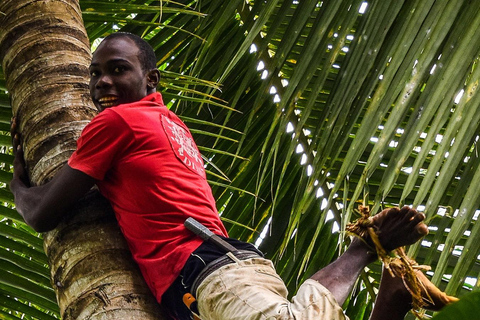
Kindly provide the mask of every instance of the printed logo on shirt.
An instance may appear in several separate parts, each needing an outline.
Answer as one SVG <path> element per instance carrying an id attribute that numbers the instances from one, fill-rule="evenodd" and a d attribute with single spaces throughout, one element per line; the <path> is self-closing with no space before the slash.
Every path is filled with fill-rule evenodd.
<path id="1" fill-rule="evenodd" d="M 162 124 L 171 146 L 178 159 L 186 166 L 194 172 L 205 178 L 205 174 L 203 161 L 194 141 L 189 131 L 163 115 L 161 115 L 162 119 Z"/>

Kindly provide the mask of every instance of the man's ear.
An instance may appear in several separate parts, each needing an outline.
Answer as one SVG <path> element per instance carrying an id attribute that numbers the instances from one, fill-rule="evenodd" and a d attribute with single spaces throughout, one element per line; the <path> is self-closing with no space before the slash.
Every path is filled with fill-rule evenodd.
<path id="1" fill-rule="evenodd" d="M 156 88 L 160 80 L 160 73 L 158 69 L 151 69 L 151 70 L 147 72 L 147 83 L 148 91 L 151 92 L 155 92 L 156 90 Z"/>

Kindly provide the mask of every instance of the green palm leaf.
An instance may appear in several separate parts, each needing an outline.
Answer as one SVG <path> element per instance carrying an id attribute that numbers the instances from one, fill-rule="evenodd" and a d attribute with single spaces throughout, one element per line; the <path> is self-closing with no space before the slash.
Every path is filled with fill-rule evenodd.
<path id="1" fill-rule="evenodd" d="M 480 25 L 480 8 L 472 1 L 342 1 L 88 1 L 80 0 L 84 22 L 93 47 L 101 38 L 116 30 L 132 32 L 144 36 L 155 49 L 163 78 L 160 89 L 168 106 L 177 112 L 192 130 L 207 163 L 208 175 L 219 209 L 232 237 L 258 243 L 275 264 L 293 294 L 299 282 L 337 257 L 344 249 L 347 242 L 342 231 L 354 217 L 357 204 L 368 204 L 375 211 L 382 207 L 406 204 L 424 208 L 432 230 L 422 243 L 408 251 L 420 262 L 432 265 L 434 282 L 452 294 L 462 295 L 474 288 L 479 273 L 478 176 L 480 161 L 477 148 L 480 121 L 478 85 L 479 39 L 476 32 Z M 24 224 L 13 208 L 13 200 L 7 185 L 11 177 L 9 124 L 11 112 L 4 74 L 0 69 L 0 147 L 3 154 L 0 159 L 0 197 L 4 205 L 0 209 L 0 263 L 9 275 L 0 275 L 0 318 L 58 318 L 55 298 L 48 286 L 49 273 L 42 251 L 42 240 Z M 375 264 L 367 271 L 345 307 L 351 319 L 367 319 L 379 277 L 379 265 Z"/>

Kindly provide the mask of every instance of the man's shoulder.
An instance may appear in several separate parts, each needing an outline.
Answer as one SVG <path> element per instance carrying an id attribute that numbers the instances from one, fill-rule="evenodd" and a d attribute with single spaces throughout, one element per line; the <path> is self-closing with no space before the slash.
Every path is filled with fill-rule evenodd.
<path id="1" fill-rule="evenodd" d="M 155 101 L 141 100 L 136 102 L 118 105 L 104 110 L 96 116 L 92 121 L 103 125 L 115 125 L 121 122 L 128 124 L 134 123 L 150 118 L 155 118 L 163 114 L 171 118 L 177 118 L 177 116 L 162 104 Z"/>
<path id="2" fill-rule="evenodd" d="M 109 108 L 104 110 L 98 114 L 92 119 L 92 123 L 106 123 L 118 121 L 121 117 L 118 111 L 113 108 Z"/>
<path id="3" fill-rule="evenodd" d="M 89 134 L 97 134 L 101 133 L 103 134 L 108 133 L 114 134 L 120 130 L 124 130 L 129 124 L 125 121 L 126 117 L 123 115 L 119 114 L 119 112 L 113 108 L 109 108 L 104 110 L 95 116 L 85 128 L 82 133 L 82 135 Z"/>

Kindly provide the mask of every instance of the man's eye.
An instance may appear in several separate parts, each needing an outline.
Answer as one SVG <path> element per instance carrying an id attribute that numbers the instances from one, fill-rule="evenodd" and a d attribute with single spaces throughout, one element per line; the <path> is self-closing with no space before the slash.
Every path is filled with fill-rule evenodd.
<path id="1" fill-rule="evenodd" d="M 91 77 L 95 77 L 99 74 L 95 71 L 91 71 L 90 74 Z"/>
<path id="2" fill-rule="evenodd" d="M 126 68 L 119 66 L 121 67 L 115 67 L 114 70 L 115 73 L 120 73 L 124 71 L 125 69 Z"/>

